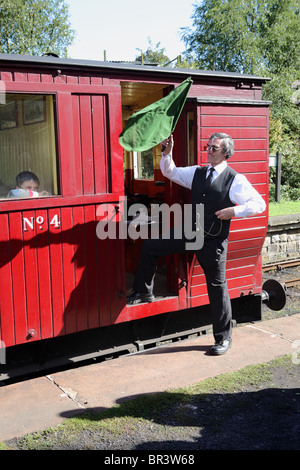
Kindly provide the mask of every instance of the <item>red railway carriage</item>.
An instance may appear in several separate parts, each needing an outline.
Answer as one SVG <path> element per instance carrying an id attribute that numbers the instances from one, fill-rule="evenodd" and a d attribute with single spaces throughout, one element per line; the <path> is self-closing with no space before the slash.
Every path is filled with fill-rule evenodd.
<path id="1" fill-rule="evenodd" d="M 156 316 L 170 312 L 183 312 L 186 319 L 196 311 L 200 322 L 202 310 L 208 303 L 205 279 L 201 268 L 192 256 L 174 256 L 161 260 L 156 283 L 157 299 L 154 303 L 126 306 L 126 292 L 136 268 L 141 241 L 128 238 L 98 239 L 96 232 L 99 215 L 118 214 L 125 189 L 128 193 L 128 201 L 142 201 L 171 204 L 188 202 L 189 192 L 165 180 L 159 169 L 160 149 L 156 147 L 145 152 L 125 152 L 119 144 L 118 138 L 126 121 L 134 112 L 163 97 L 190 75 L 193 81 L 188 98 L 174 133 L 175 142 L 174 157 L 177 165 L 206 164 L 205 146 L 208 138 L 215 131 L 226 132 L 234 138 L 236 150 L 229 163 L 235 170 L 244 174 L 268 203 L 268 123 L 269 103 L 261 100 L 261 91 L 265 78 L 237 74 L 76 60 L 51 57 L 35 57 L 1 54 L 0 59 L 0 147 L 1 151 L 0 192 L 1 259 L 0 282 L 0 337 L 2 346 L 9 347 Z M 262 287 L 261 252 L 267 228 L 267 210 L 258 216 L 232 220 L 227 268 L 228 287 L 237 317 L 244 318 L 245 306 L 249 302 L 252 317 L 259 320 Z M 39 177 L 39 197 L 7 197 L 16 187 L 15 176 L 28 169 Z"/>

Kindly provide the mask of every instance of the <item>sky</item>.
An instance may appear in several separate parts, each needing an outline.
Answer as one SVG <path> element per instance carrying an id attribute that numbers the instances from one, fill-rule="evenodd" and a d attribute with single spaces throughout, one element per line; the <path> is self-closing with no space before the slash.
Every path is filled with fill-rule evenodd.
<path id="1" fill-rule="evenodd" d="M 149 46 L 148 38 L 150 38 L 154 49 L 158 42 L 160 42 L 159 48 L 165 48 L 165 54 L 172 60 L 184 51 L 185 47 L 180 38 L 179 32 L 181 27 L 192 26 L 192 16 L 194 9 L 195 0 L 149 0 L 145 1 L 137 0 L 65 0 L 69 7 L 71 27 L 76 30 L 77 35 L 72 46 L 68 47 L 68 57 L 79 59 L 104 60 L 104 50 L 106 50 L 106 57 L 108 61 L 133 61 L 140 53 L 140 49 L 145 52 Z"/>

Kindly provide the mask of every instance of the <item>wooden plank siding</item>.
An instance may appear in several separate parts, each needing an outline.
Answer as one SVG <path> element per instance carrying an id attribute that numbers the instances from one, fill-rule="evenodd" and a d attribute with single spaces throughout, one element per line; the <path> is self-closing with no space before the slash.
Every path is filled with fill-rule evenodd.
<path id="1" fill-rule="evenodd" d="M 118 203 L 118 195 L 124 191 L 123 162 L 117 138 L 121 130 L 121 103 L 119 82 L 113 79 L 82 74 L 67 74 L 1 70 L 0 79 L 5 81 L 6 91 L 14 93 L 54 94 L 56 102 L 58 161 L 61 196 L 26 200 L 2 200 L 0 206 L 0 219 L 1 223 L 0 240 L 1 247 L 0 258 L 0 339 L 8 347 L 13 345 L 72 333 L 115 323 L 125 303 L 124 269 L 120 268 L 120 260 L 123 256 L 123 240 L 99 240 L 96 235 L 97 207 L 104 201 Z M 24 219 L 29 220 L 24 231 Z M 58 225 L 51 223 L 54 219 Z"/>
<path id="2" fill-rule="evenodd" d="M 239 173 L 243 173 L 268 204 L 268 168 L 267 164 L 268 146 L 268 108 L 260 106 L 238 106 L 227 104 L 229 105 L 203 105 L 198 107 L 198 120 L 200 127 L 200 159 L 199 164 L 207 165 L 207 155 L 204 149 L 210 135 L 214 132 L 224 132 L 232 136 L 235 143 L 235 153 L 228 161 L 229 165 Z M 262 280 L 260 267 L 261 261 L 261 251 L 267 229 L 268 217 L 268 208 L 263 214 L 247 218 L 234 218 L 231 223 L 227 261 L 227 278 L 230 297 L 233 298 L 248 294 L 249 292 L 256 293 L 261 291 Z M 189 274 L 189 300 L 191 306 L 206 304 L 208 300 L 204 274 L 196 259 Z"/>
<path id="3" fill-rule="evenodd" d="M 125 296 L 124 275 L 120 261 L 123 257 L 123 243 L 119 240 L 99 240 L 96 235 L 97 213 L 97 205 L 82 205 L 55 209 L 24 211 L 20 213 L 0 214 L 1 230 L 1 259 L 0 281 L 1 285 L 0 308 L 6 314 L 1 316 L 1 340 L 8 346 L 25 342 L 31 329 L 34 340 L 43 339 L 112 324 L 118 321 L 118 314 L 125 305 Z M 61 223 L 59 227 L 49 224 L 55 215 Z M 24 218 L 32 223 L 33 229 L 27 223 L 27 230 L 23 230 Z M 43 226 L 35 222 L 43 219 Z"/>
<path id="4" fill-rule="evenodd" d="M 106 326 L 208 303 L 204 276 L 199 265 L 179 262 L 176 256 L 172 270 L 174 295 L 146 305 L 127 306 L 126 301 L 124 240 L 98 239 L 96 232 L 98 217 L 97 209 L 107 202 L 114 210 L 124 192 L 123 152 L 118 140 L 122 127 L 122 84 L 141 84 L 138 88 L 142 90 L 145 84 L 171 89 L 186 78 L 186 71 L 164 68 L 92 63 L 52 58 L 33 58 L 14 55 L 8 58 L 0 53 L 0 77 L 7 93 L 53 95 L 56 135 L 58 196 L 0 201 L 0 339 L 7 347 Z M 249 100 L 249 104 L 188 103 L 188 110 L 195 110 L 195 163 L 206 164 L 206 153 L 204 147 L 210 134 L 216 131 L 228 132 L 235 139 L 236 151 L 229 163 L 235 170 L 244 174 L 267 201 L 268 191 L 268 110 L 267 105 L 253 105 L 261 100 L 262 78 L 240 77 L 189 70 L 194 82 L 190 93 L 191 99 L 215 96 L 224 100 Z M 260 252 L 267 224 L 267 213 L 248 219 L 234 219 L 230 236 L 227 271 L 231 299 L 238 297 L 243 293 L 258 292 L 261 288 Z M 175 161 L 180 167 L 187 164 L 185 126 L 178 121 L 176 149 L 180 149 L 181 161 Z M 166 182 L 165 186 L 157 190 L 162 199 L 172 204 L 182 200 L 180 190 Z M 188 286 L 178 289 L 178 282 L 188 274 Z M 156 168 L 158 180 L 163 180 L 160 171 Z"/>

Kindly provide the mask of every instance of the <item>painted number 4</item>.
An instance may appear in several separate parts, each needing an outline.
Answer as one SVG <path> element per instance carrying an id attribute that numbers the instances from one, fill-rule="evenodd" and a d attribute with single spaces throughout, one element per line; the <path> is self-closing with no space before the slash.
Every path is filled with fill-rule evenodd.
<path id="1" fill-rule="evenodd" d="M 38 229 L 43 230 L 44 226 L 45 220 L 43 216 L 37 216 L 36 219 L 33 217 L 28 218 L 24 217 L 23 220 L 23 230 L 26 231 L 30 230 L 34 230 L 36 224 Z M 49 224 L 49 226 L 53 226 L 55 228 L 60 228 L 60 221 L 58 217 L 58 214 L 55 214 L 52 218 Z"/>

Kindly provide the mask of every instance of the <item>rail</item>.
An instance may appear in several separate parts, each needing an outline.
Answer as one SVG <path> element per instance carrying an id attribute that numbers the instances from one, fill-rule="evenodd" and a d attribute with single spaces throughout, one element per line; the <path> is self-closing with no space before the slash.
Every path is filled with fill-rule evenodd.
<path id="1" fill-rule="evenodd" d="M 300 285 L 300 278 L 293 278 L 295 279 L 286 280 L 282 283 L 284 284 L 286 288 L 297 286 L 299 283 Z"/>
<path id="2" fill-rule="evenodd" d="M 277 269 L 279 270 L 288 267 L 298 266 L 300 263 L 300 258 L 296 259 L 281 261 L 277 261 L 273 263 L 269 263 L 262 266 L 262 271 L 265 272 L 271 270 Z"/>

